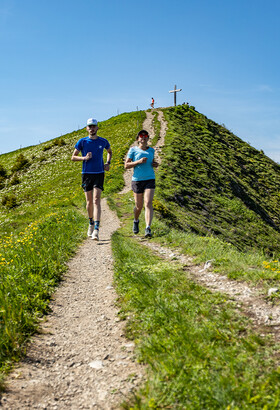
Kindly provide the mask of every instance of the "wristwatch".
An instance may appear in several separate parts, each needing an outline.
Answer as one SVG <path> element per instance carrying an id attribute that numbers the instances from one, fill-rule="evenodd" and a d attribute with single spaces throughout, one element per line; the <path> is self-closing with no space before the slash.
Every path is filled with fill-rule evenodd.
<path id="1" fill-rule="evenodd" d="M 110 165 L 111 161 L 108 161 L 105 163 Z"/>

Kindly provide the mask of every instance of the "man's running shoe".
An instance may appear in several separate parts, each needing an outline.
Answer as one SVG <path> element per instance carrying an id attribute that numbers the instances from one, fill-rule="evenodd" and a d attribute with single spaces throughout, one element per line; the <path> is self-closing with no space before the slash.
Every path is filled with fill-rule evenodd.
<path id="1" fill-rule="evenodd" d="M 151 228 L 149 227 L 148 226 L 145 230 L 145 237 L 147 238 L 151 238 L 152 237 Z"/>
<path id="2" fill-rule="evenodd" d="M 92 239 L 98 241 L 99 239 L 99 230 L 95 229 L 93 232 L 92 237 Z"/>
<path id="3" fill-rule="evenodd" d="M 94 225 L 89 225 L 87 234 L 89 237 L 92 236 L 94 228 Z"/>
<path id="4" fill-rule="evenodd" d="M 138 221 L 134 221 L 133 224 L 133 232 L 134 234 L 138 234 L 139 232 L 139 219 Z"/>

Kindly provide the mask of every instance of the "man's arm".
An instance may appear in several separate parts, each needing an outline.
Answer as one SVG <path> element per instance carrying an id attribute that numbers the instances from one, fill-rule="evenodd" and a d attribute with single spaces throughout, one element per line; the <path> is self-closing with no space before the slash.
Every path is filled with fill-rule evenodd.
<path id="1" fill-rule="evenodd" d="M 91 157 L 92 159 L 92 153 L 90 152 L 88 152 L 86 156 L 81 156 L 79 155 L 80 151 L 79 150 L 75 148 L 71 158 L 72 161 L 86 161 L 90 159 Z"/>
<path id="2" fill-rule="evenodd" d="M 112 155 L 112 150 L 113 149 L 109 148 L 107 150 L 107 159 L 105 164 L 104 165 L 104 169 L 105 171 L 109 171 L 111 161 Z"/>

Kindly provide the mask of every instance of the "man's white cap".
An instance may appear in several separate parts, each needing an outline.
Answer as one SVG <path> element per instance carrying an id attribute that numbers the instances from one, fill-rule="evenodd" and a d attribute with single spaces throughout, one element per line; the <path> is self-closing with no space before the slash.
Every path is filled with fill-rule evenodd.
<path id="1" fill-rule="evenodd" d="M 97 120 L 92 118 L 89 118 L 87 121 L 87 126 L 92 125 L 98 125 Z"/>

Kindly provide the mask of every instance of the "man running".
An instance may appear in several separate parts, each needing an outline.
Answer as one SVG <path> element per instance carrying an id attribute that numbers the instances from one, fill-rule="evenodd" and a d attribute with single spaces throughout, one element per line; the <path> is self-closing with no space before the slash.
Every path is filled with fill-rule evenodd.
<path id="1" fill-rule="evenodd" d="M 83 161 L 82 172 L 82 186 L 84 190 L 86 199 L 86 207 L 89 219 L 88 236 L 97 241 L 99 240 L 99 229 L 101 213 L 101 194 L 103 190 L 104 178 L 104 171 L 109 171 L 112 154 L 109 142 L 104 138 L 97 136 L 98 124 L 96 119 L 91 118 L 87 120 L 87 126 L 86 128 L 89 134 L 88 136 L 80 139 L 76 144 L 71 160 L 74 161 Z M 104 165 L 103 158 L 103 150 L 107 149 L 107 161 Z M 78 155 L 81 153 L 82 156 Z"/>

